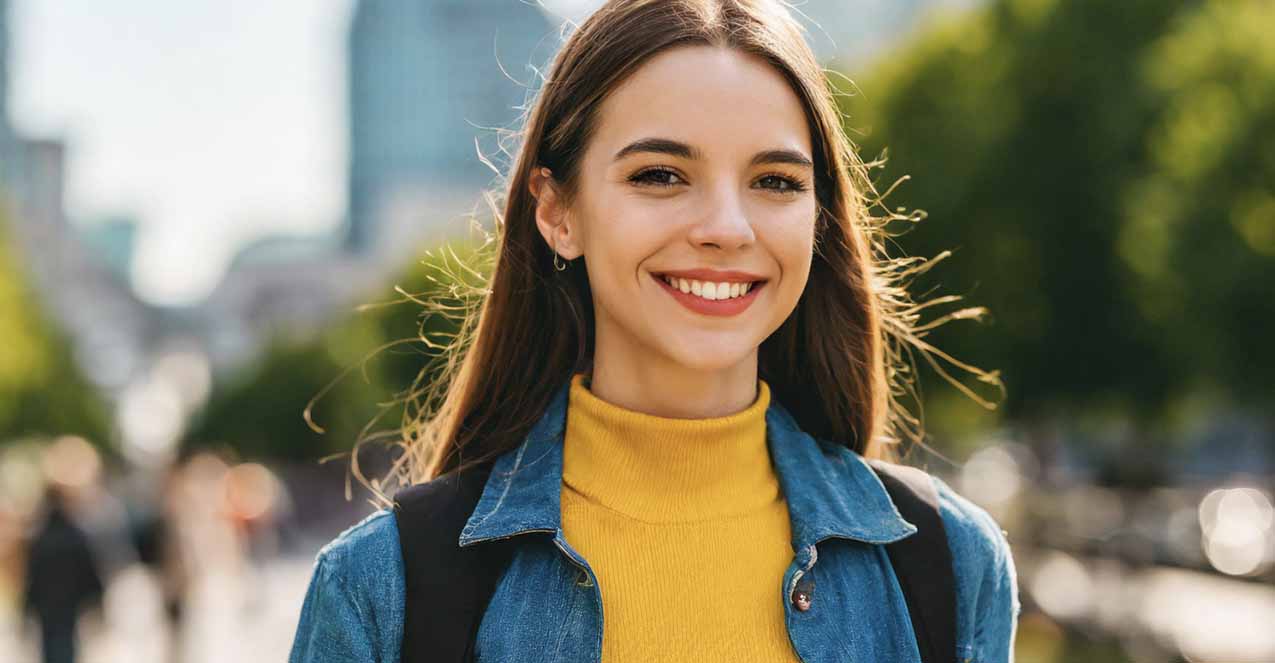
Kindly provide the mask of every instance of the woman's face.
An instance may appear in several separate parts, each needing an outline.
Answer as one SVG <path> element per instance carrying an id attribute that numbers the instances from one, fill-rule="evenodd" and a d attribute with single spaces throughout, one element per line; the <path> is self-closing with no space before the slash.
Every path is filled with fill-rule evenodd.
<path id="1" fill-rule="evenodd" d="M 547 240 L 568 260 L 583 254 L 595 305 L 596 361 L 604 356 L 638 370 L 665 365 L 701 370 L 755 370 L 758 346 L 790 316 L 806 285 L 811 265 L 816 214 L 811 138 L 802 104 L 782 75 L 763 60 L 735 50 L 689 45 L 664 51 L 644 64 L 603 102 L 580 167 L 577 196 L 557 229 L 540 224 Z M 739 299 L 706 299 L 709 282 L 717 298 L 752 288 Z M 681 273 L 691 291 L 683 294 L 681 279 L 669 285 L 663 276 Z M 693 273 L 700 269 L 739 274 Z"/>

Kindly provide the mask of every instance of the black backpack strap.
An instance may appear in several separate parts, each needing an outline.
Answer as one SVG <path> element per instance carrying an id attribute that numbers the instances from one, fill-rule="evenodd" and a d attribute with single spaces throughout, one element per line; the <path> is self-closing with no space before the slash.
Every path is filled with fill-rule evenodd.
<path id="1" fill-rule="evenodd" d="M 903 517 L 918 527 L 918 533 L 885 546 L 905 597 L 922 660 L 926 663 L 949 663 L 956 660 L 956 600 L 953 564 L 940 511 L 937 490 L 931 478 L 925 471 L 908 466 L 873 459 L 868 464 L 874 469 Z"/>
<path id="2" fill-rule="evenodd" d="M 494 542 L 461 548 L 458 542 L 461 532 L 482 494 L 492 464 L 488 463 L 460 472 L 450 472 L 427 482 L 402 489 L 395 496 L 395 514 L 404 566 L 406 596 L 400 659 L 404 663 L 462 663 L 473 660 L 475 636 L 488 603 L 509 560 L 509 548 Z"/>

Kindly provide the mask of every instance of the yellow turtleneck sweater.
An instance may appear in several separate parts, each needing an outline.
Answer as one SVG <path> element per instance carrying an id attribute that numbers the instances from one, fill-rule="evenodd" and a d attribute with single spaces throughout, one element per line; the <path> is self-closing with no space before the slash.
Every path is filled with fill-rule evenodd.
<path id="1" fill-rule="evenodd" d="M 702 419 L 665 418 L 629 410 L 602 400 L 590 392 L 584 374 L 576 374 L 569 388 L 561 498 L 563 531 L 568 543 L 587 560 L 598 578 L 603 604 L 603 660 L 607 663 L 666 661 L 797 661 L 785 627 L 783 576 L 793 556 L 787 507 L 766 444 L 765 412 L 771 399 L 768 384 L 758 379 L 758 397 L 748 408 L 727 416 Z"/>

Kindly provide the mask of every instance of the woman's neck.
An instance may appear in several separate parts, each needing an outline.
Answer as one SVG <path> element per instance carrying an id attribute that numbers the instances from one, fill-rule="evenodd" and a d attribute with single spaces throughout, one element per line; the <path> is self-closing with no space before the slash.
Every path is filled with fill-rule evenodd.
<path id="1" fill-rule="evenodd" d="M 684 419 L 701 419 L 726 416 L 743 410 L 756 401 L 758 376 L 756 353 L 750 359 L 721 370 L 705 370 L 680 366 L 670 367 L 657 360 L 637 361 L 609 360 L 607 355 L 596 356 L 587 383 L 590 392 L 603 400 L 629 410 L 661 417 Z"/>

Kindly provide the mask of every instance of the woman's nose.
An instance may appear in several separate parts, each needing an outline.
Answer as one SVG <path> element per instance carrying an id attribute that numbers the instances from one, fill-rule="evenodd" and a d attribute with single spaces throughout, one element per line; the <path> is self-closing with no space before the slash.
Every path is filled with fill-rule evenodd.
<path id="1" fill-rule="evenodd" d="M 755 237 L 741 193 L 734 186 L 720 186 L 708 201 L 699 221 L 691 230 L 690 239 L 698 245 L 711 245 L 724 249 L 741 247 L 753 242 Z"/>

